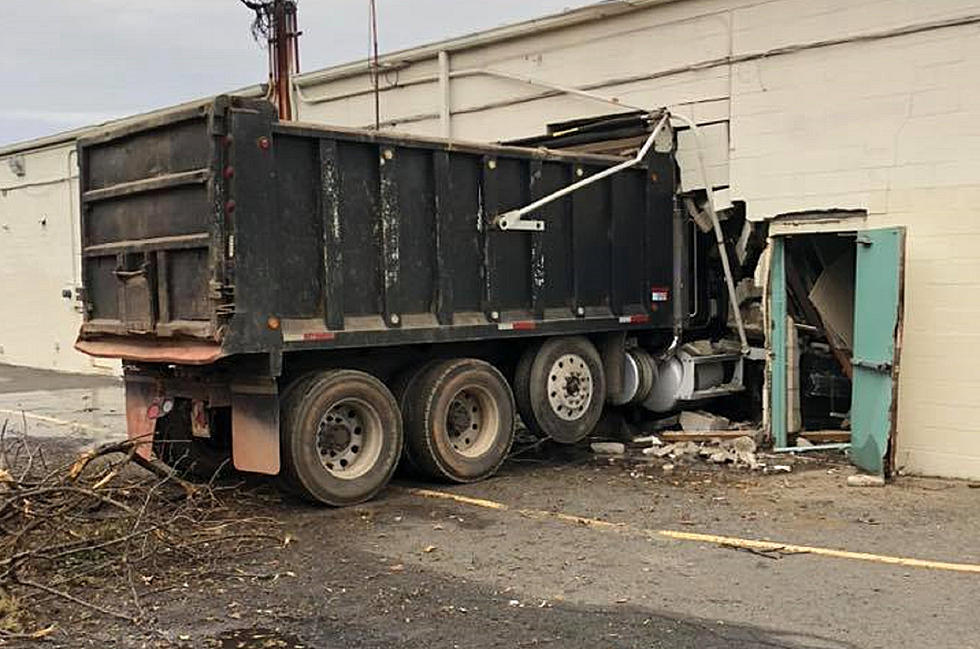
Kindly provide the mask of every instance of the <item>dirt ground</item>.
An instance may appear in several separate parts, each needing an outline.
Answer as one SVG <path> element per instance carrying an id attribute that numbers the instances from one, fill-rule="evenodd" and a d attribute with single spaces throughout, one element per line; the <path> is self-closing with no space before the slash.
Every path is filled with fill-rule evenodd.
<path id="1" fill-rule="evenodd" d="M 980 490 L 961 482 L 900 477 L 883 489 L 857 489 L 844 486 L 851 469 L 839 458 L 795 461 L 792 473 L 767 475 L 695 462 L 665 474 L 660 462 L 611 460 L 593 455 L 587 448 L 565 449 L 546 445 L 511 459 L 496 478 L 464 487 L 397 481 L 374 502 L 347 509 L 320 509 L 281 496 L 264 480 L 239 486 L 229 502 L 243 515 L 273 517 L 288 545 L 268 549 L 185 582 L 141 585 L 142 618 L 131 625 L 49 599 L 40 617 L 58 626 L 44 642 L 8 642 L 7 646 L 292 648 L 377 647 L 980 647 L 980 623 L 975 614 L 980 572 L 891 564 L 895 557 L 980 565 Z M 93 411 L 73 406 L 57 413 L 58 389 L 66 390 L 66 403 L 85 401 L 75 390 L 119 391 L 119 385 L 48 384 L 36 375 L 26 384 L 22 375 L 1 384 L 0 409 L 15 411 L 26 404 L 46 404 L 43 419 L 23 418 L 43 442 L 66 452 L 97 437 L 103 421 L 109 437 L 122 433 L 111 413 L 122 405 L 106 392 L 99 397 L 103 418 L 83 429 L 58 424 L 93 416 Z M 811 552 L 771 553 L 744 550 L 712 540 L 682 540 L 665 533 L 729 536 L 868 554 L 862 558 L 844 558 Z M 93 584 L 92 600 L 111 608 L 131 606 L 131 593 L 117 584 Z"/>

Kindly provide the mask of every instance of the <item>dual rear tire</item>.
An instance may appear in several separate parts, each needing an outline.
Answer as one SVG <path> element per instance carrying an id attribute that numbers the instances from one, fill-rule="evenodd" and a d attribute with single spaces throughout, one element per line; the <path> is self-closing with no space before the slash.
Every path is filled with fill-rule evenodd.
<path id="1" fill-rule="evenodd" d="M 398 400 L 380 380 L 364 372 L 352 370 L 330 370 L 299 379 L 284 391 L 281 403 L 281 484 L 289 491 L 312 501 L 334 506 L 352 505 L 371 499 L 389 482 L 403 451 L 407 461 L 425 477 L 459 483 L 479 481 L 493 474 L 505 460 L 513 440 L 516 409 L 512 392 L 503 376 L 492 365 L 476 359 L 456 359 L 430 363 L 395 383 Z"/>
<path id="2" fill-rule="evenodd" d="M 395 470 L 402 450 L 403 437 L 402 422 L 397 403 L 388 388 L 378 379 L 364 372 L 353 370 L 330 370 L 301 379 L 287 390 L 282 398 L 281 471 L 280 479 L 289 490 L 309 500 L 333 506 L 346 506 L 366 501 L 373 497 L 387 484 Z"/>
<path id="3" fill-rule="evenodd" d="M 516 411 L 514 397 L 506 380 L 496 368 L 484 361 L 473 359 L 456 359 L 429 363 L 418 370 L 406 381 L 400 395 L 405 429 L 405 458 L 408 464 L 423 476 L 442 481 L 466 483 L 482 480 L 495 473 L 507 456 L 514 438 Z"/>

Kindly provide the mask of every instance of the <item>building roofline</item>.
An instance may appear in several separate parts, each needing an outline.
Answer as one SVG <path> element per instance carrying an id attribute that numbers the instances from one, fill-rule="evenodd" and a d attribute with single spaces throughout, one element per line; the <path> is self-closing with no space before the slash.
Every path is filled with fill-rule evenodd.
<path id="1" fill-rule="evenodd" d="M 391 52 L 379 57 L 379 64 L 393 66 L 434 58 L 441 50 L 450 53 L 508 40 L 531 34 L 535 34 L 629 13 L 653 6 L 677 2 L 681 0 L 605 0 L 599 3 L 551 15 L 532 19 L 423 45 Z M 293 82 L 301 87 L 329 80 L 334 80 L 361 74 L 370 69 L 370 60 L 366 58 L 294 76 Z"/>

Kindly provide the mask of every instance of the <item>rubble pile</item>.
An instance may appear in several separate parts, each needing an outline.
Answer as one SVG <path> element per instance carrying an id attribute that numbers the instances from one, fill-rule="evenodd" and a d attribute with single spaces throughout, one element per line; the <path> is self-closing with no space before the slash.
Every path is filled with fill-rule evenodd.
<path id="1" fill-rule="evenodd" d="M 776 457 L 763 454 L 759 451 L 761 431 L 746 423 L 732 423 L 725 417 L 702 411 L 685 411 L 677 415 L 655 422 L 651 426 L 656 433 L 633 437 L 629 443 L 611 442 L 594 442 L 591 446 L 593 453 L 610 457 L 631 455 L 650 461 L 662 461 L 664 473 L 673 471 L 678 464 L 691 464 L 700 462 L 768 473 L 792 471 L 790 465 L 770 462 Z"/>

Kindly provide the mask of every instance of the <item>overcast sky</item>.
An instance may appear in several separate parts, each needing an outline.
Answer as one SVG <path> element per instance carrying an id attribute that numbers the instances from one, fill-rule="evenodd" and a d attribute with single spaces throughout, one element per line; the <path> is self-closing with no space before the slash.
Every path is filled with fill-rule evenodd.
<path id="1" fill-rule="evenodd" d="M 5 0 L 0 35 L 0 74 L 4 90 L 0 104 L 0 146 L 169 105 L 266 80 L 266 50 L 252 40 L 249 30 L 252 14 L 236 0 Z M 391 51 L 590 4 L 595 0 L 378 0 L 381 51 Z M 302 67 L 304 72 L 361 58 L 368 54 L 368 0 L 298 0 Z"/>

